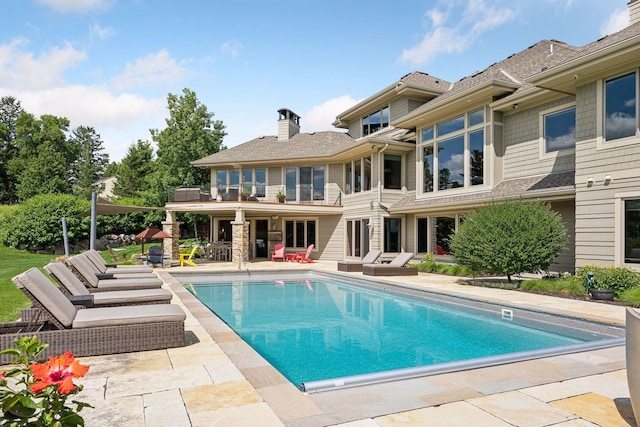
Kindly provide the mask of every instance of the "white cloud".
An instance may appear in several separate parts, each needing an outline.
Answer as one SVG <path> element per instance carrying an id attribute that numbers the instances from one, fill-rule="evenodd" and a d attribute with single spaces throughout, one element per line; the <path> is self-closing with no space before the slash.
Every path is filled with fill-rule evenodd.
<path id="1" fill-rule="evenodd" d="M 465 9 L 456 14 L 456 18 L 451 18 L 451 12 L 435 8 L 427 11 L 426 16 L 430 19 L 431 29 L 417 45 L 408 49 L 404 49 L 400 57 L 400 61 L 415 66 L 423 65 L 441 53 L 461 53 L 470 47 L 481 34 L 511 20 L 517 15 L 513 9 L 506 7 L 493 7 L 486 4 L 484 0 L 472 0 L 466 3 Z M 455 23 L 447 25 L 450 19 L 455 19 Z M 450 8 L 456 7 L 450 4 Z"/>
<path id="2" fill-rule="evenodd" d="M 27 39 L 19 38 L 12 41 L 8 44 L 0 45 L 0 86 L 11 87 L 17 89 L 34 89 L 50 87 L 64 83 L 61 76 L 65 70 L 73 67 L 80 62 L 86 60 L 86 54 L 73 48 L 69 45 L 62 47 L 55 47 L 50 51 L 37 56 L 22 50 L 28 43 Z"/>
<path id="3" fill-rule="evenodd" d="M 226 42 L 221 45 L 221 48 L 223 52 L 228 54 L 232 57 L 234 58 L 238 56 L 240 52 L 243 48 L 244 47 L 242 43 L 236 40 L 231 40 Z"/>
<path id="4" fill-rule="evenodd" d="M 319 105 L 315 106 L 303 116 L 301 123 L 302 130 L 305 132 L 323 131 L 330 130 L 337 130 L 332 125 L 338 114 L 343 112 L 358 103 L 358 101 L 347 95 L 331 99 Z"/>
<path id="5" fill-rule="evenodd" d="M 124 72 L 120 75 L 113 77 L 111 81 L 115 88 L 120 89 L 128 89 L 134 87 L 146 85 L 171 83 L 179 81 L 185 76 L 185 69 L 172 58 L 166 50 L 162 50 L 158 52 L 138 59 L 133 63 L 128 63 L 125 67 Z"/>
<path id="6" fill-rule="evenodd" d="M 90 34 L 91 38 L 96 38 L 100 40 L 106 40 L 113 36 L 117 33 L 115 29 L 111 27 L 103 27 L 96 23 L 90 26 Z"/>
<path id="7" fill-rule="evenodd" d="M 621 9 L 616 9 L 609 17 L 600 27 L 600 35 L 603 36 L 615 33 L 623 29 L 629 25 L 629 13 L 627 8 L 623 8 Z"/>
<path id="8" fill-rule="evenodd" d="M 81 13 L 93 10 L 105 10 L 111 7 L 112 0 L 37 0 L 38 3 L 45 5 L 56 11 L 66 13 Z"/>

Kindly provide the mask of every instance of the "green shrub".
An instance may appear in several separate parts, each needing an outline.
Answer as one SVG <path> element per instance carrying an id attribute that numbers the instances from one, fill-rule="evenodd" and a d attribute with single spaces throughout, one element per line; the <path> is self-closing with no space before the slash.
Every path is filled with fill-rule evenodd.
<path id="1" fill-rule="evenodd" d="M 619 297 L 627 290 L 640 287 L 640 272 L 624 267 L 610 266 L 605 267 L 592 265 L 586 265 L 579 268 L 576 273 L 577 280 L 584 284 L 586 283 L 586 276 L 589 271 L 594 272 L 595 287 L 599 289 L 611 289 L 615 291 L 616 297 Z"/>
<path id="2" fill-rule="evenodd" d="M 565 295 L 580 296 L 586 294 L 586 290 L 581 281 L 573 277 L 569 276 L 567 277 L 559 277 L 525 280 L 520 285 L 520 289 L 527 292 L 546 293 Z"/>
<path id="3" fill-rule="evenodd" d="M 548 270 L 551 263 L 564 247 L 567 241 L 566 230 L 558 213 L 553 211 L 547 204 L 534 201 L 509 200 L 502 202 L 494 203 L 466 215 L 457 232 L 452 235 L 450 247 L 456 263 L 479 273 L 507 276 L 510 282 L 513 275 L 525 272 L 534 273 Z"/>
<path id="4" fill-rule="evenodd" d="M 621 293 L 621 295 L 617 299 L 622 302 L 630 305 L 634 307 L 640 307 L 640 288 L 633 288 L 625 291 Z"/>
<path id="5" fill-rule="evenodd" d="M 43 248 L 48 249 L 63 243 L 62 217 L 66 218 L 69 241 L 75 242 L 88 238 L 90 218 L 79 218 L 74 216 L 90 208 L 90 202 L 69 195 L 51 194 L 43 194 L 35 196 L 21 204 L 8 215 L 2 218 L 0 230 L 0 243 L 6 246 L 14 248 Z"/>

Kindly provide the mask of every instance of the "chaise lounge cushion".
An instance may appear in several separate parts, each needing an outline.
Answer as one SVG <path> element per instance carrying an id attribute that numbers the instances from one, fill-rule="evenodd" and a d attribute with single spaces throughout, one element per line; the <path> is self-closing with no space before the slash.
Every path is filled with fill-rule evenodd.
<path id="1" fill-rule="evenodd" d="M 409 252 L 403 252 L 396 256 L 389 264 L 367 264 L 363 265 L 363 274 L 373 276 L 399 276 L 418 275 L 418 268 L 406 267 L 404 266 L 413 258 L 414 254 Z"/>
<path id="2" fill-rule="evenodd" d="M 170 302 L 172 295 L 170 291 L 165 289 L 144 289 L 101 292 L 92 294 L 89 291 L 75 275 L 62 262 L 53 262 L 46 265 L 44 268 L 62 287 L 66 288 L 69 294 L 77 296 L 84 295 L 92 295 L 94 306 L 123 305 L 129 305 L 151 303 Z"/>
<path id="3" fill-rule="evenodd" d="M 112 273 L 110 274 L 119 273 L 153 273 L 153 269 L 151 267 L 142 265 L 125 265 L 111 266 L 107 265 L 101 255 L 96 251 L 91 249 L 83 253 L 96 267 L 101 273 Z"/>
<path id="4" fill-rule="evenodd" d="M 130 306 L 112 307 L 107 307 L 79 310 L 73 320 L 72 326 L 74 329 L 95 327 L 102 326 L 125 325 L 132 324 L 179 321 L 183 321 L 186 317 L 184 312 L 179 306 L 171 304 L 163 304 L 159 305 Z"/>
<path id="5" fill-rule="evenodd" d="M 371 250 L 360 260 L 350 260 L 338 262 L 337 267 L 338 271 L 353 272 L 362 272 L 363 266 L 365 264 L 374 264 L 381 255 L 381 250 Z"/>
<path id="6" fill-rule="evenodd" d="M 64 327 L 68 328 L 72 326 L 75 317 L 78 310 L 63 293 L 56 289 L 54 285 L 36 268 L 32 268 L 12 279 L 15 284 L 19 286 L 21 285 L 29 291 L 42 305 L 47 307 L 51 313 Z M 53 290 L 47 286 L 38 286 L 42 281 L 43 277 L 51 286 Z"/>
<path id="7" fill-rule="evenodd" d="M 146 276 L 132 278 L 97 279 L 95 266 L 88 265 L 89 261 L 76 255 L 67 259 L 66 262 L 72 266 L 82 277 L 85 282 L 91 289 L 108 290 L 112 290 L 138 288 L 144 288 L 148 289 L 161 287 L 163 283 L 157 276 L 153 277 Z"/>

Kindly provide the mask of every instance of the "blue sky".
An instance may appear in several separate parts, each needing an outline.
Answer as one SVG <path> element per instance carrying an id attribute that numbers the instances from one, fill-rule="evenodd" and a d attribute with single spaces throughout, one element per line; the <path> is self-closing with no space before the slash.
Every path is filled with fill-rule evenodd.
<path id="1" fill-rule="evenodd" d="M 233 146 L 262 135 L 274 135 L 277 131 L 277 109 L 288 108 L 300 115 L 302 132 L 329 130 L 336 115 L 391 84 L 410 71 L 422 71 L 453 82 L 544 39 L 556 39 L 579 47 L 628 25 L 627 0 L 415 0 L 358 2 L 339 0 L 307 1 L 113 0 L 0 0 L 0 96 L 11 95 L 19 99 L 25 110 L 36 115 L 51 114 L 70 118 L 71 129 L 82 125 L 96 128 L 112 161 L 120 160 L 135 140 L 151 140 L 149 130 L 165 127 L 167 93 L 181 94 L 184 87 L 194 90 L 200 101 L 228 127 L 224 145 Z"/>

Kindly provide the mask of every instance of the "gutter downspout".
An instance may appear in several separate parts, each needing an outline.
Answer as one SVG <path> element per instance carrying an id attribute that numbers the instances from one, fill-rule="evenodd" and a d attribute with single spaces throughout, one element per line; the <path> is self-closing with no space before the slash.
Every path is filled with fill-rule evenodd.
<path id="1" fill-rule="evenodd" d="M 381 163 L 382 153 L 388 148 L 389 144 L 385 142 L 385 146 L 382 149 L 378 151 L 378 175 L 377 196 L 377 202 L 379 206 L 381 203 L 381 179 L 383 171 L 382 170 L 382 161 Z"/>

